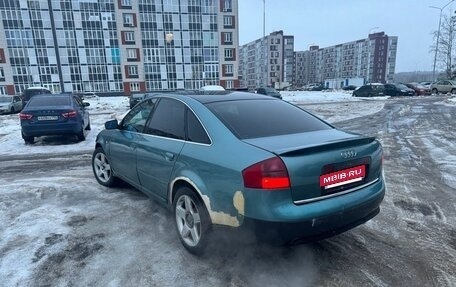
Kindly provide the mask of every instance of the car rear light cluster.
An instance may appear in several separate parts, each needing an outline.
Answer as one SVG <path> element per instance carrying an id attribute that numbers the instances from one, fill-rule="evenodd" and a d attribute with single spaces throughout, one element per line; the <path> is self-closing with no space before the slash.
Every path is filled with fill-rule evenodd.
<path id="1" fill-rule="evenodd" d="M 244 186 L 248 188 L 265 189 L 285 189 L 290 187 L 290 182 L 287 169 L 284 163 L 278 156 L 265 160 L 250 166 L 243 170 L 242 175 L 243 173 Z"/>
<path id="2" fill-rule="evenodd" d="M 19 116 L 20 119 L 23 120 L 30 120 L 33 116 L 33 115 L 25 113 L 20 113 Z"/>
<path id="3" fill-rule="evenodd" d="M 72 110 L 71 111 L 64 113 L 61 115 L 65 118 L 72 118 L 76 117 L 78 113 L 76 112 L 78 111 Z"/>

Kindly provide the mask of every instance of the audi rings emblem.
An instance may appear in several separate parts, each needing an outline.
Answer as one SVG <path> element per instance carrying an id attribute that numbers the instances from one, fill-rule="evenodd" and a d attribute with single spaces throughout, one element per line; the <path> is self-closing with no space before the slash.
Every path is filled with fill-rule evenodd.
<path id="1" fill-rule="evenodd" d="M 347 150 L 349 151 L 345 151 L 341 152 L 341 157 L 345 159 L 347 159 L 355 157 L 357 155 L 356 151 L 352 150 Z"/>

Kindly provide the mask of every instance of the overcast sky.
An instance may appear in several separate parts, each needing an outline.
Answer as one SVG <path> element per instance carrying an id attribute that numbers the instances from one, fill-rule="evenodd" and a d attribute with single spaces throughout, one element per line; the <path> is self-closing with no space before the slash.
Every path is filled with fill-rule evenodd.
<path id="1" fill-rule="evenodd" d="M 431 33 L 438 29 L 440 10 L 429 8 L 429 6 L 442 7 L 451 0 L 266 0 L 266 35 L 273 31 L 283 30 L 285 34 L 295 36 L 295 51 L 307 50 L 309 46 L 314 44 L 325 47 L 360 39 L 367 38 L 369 33 L 382 31 L 391 36 L 398 36 L 398 50 L 396 64 L 396 72 L 415 71 L 423 70 L 432 71 L 434 55 L 429 52 L 433 39 Z M 240 46 L 263 36 L 263 0 L 238 0 L 239 6 L 239 38 Z M 456 1 L 449 5 L 443 10 L 444 14 L 454 13 L 456 6 Z"/>

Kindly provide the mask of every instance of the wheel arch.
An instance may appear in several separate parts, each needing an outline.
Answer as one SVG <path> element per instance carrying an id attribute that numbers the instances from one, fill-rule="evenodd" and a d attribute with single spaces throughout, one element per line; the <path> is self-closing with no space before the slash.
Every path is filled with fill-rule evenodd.
<path id="1" fill-rule="evenodd" d="M 233 198 L 233 208 L 239 210 L 237 214 L 231 214 L 224 211 L 218 211 L 212 210 L 211 205 L 210 198 L 207 193 L 206 187 L 202 181 L 198 183 L 202 184 L 201 188 L 191 178 L 185 176 L 181 176 L 175 178 L 170 184 L 168 195 L 168 205 L 172 208 L 175 195 L 180 187 L 187 187 L 194 191 L 203 204 L 206 209 L 211 220 L 211 223 L 214 224 L 224 225 L 234 227 L 239 227 L 243 222 L 244 212 L 243 208 L 244 204 L 244 198 L 241 191 L 235 192 Z M 238 209 L 237 203 L 241 201 L 238 205 L 243 207 Z M 239 212 L 240 209 L 242 210 L 242 213 Z"/>

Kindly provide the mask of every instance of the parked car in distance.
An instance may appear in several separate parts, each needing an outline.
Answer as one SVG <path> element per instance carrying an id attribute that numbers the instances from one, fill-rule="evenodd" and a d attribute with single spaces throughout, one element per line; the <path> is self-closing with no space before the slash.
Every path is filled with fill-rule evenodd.
<path id="1" fill-rule="evenodd" d="M 33 96 L 41 94 L 52 94 L 50 90 L 44 87 L 30 87 L 26 89 L 25 89 L 23 93 L 22 94 L 22 98 L 25 106 L 27 103 Z"/>
<path id="2" fill-rule="evenodd" d="M 138 93 L 136 94 L 131 94 L 129 97 L 129 105 L 130 109 L 134 107 L 136 104 L 144 99 L 145 99 L 146 95 L 145 93 Z"/>
<path id="3" fill-rule="evenodd" d="M 358 87 L 354 85 L 347 85 L 349 86 L 345 86 L 341 89 L 344 90 L 354 90 Z"/>
<path id="4" fill-rule="evenodd" d="M 414 90 L 416 95 L 429 95 L 430 93 L 430 89 L 418 83 L 409 83 L 404 85 L 408 86 L 407 87 Z"/>
<path id="5" fill-rule="evenodd" d="M 261 87 L 257 89 L 256 93 L 259 94 L 265 95 L 273 97 L 280 99 L 282 99 L 282 97 L 280 93 L 275 89 L 271 87 Z"/>
<path id="6" fill-rule="evenodd" d="M 431 91 L 433 94 L 444 93 L 449 93 L 456 94 L 456 81 L 450 80 L 441 80 L 431 84 Z"/>
<path id="7" fill-rule="evenodd" d="M 0 114 L 11 113 L 11 114 L 17 112 L 21 111 L 23 107 L 23 102 L 20 96 L 16 96 L 0 95 Z"/>
<path id="8" fill-rule="evenodd" d="M 178 237 L 186 249 L 195 254 L 202 253 L 207 242 L 213 225 L 226 226 L 238 231 L 245 229 L 252 230 L 260 240 L 294 243 L 317 240 L 343 232 L 367 221 L 377 214 L 385 192 L 385 185 L 382 173 L 382 148 L 380 142 L 371 137 L 367 137 L 338 129 L 296 106 L 285 101 L 252 93 L 232 92 L 224 95 L 220 94 L 187 95 L 165 94 L 144 100 L 130 110 L 120 123 L 114 120 L 105 123 L 105 129 L 98 134 L 92 159 L 92 166 L 95 178 L 103 186 L 113 186 L 118 178 L 122 179 L 169 208 L 173 213 Z"/>
<path id="9" fill-rule="evenodd" d="M 397 83 L 394 83 L 390 84 L 385 84 L 384 87 L 384 94 L 390 96 L 413 96 L 415 95 L 415 91 L 413 89 L 409 88 L 403 84 Z"/>
<path id="10" fill-rule="evenodd" d="M 368 84 L 358 88 L 353 91 L 352 96 L 357 97 L 375 97 L 384 96 L 384 85 L 382 84 Z"/>
<path id="11" fill-rule="evenodd" d="M 84 108 L 91 104 L 80 101 L 79 97 L 69 94 L 54 94 L 52 95 L 39 95 L 32 97 L 19 115 L 20 119 L 22 137 L 26 143 L 33 144 L 35 137 L 54 135 L 76 135 L 80 141 L 85 140 L 85 132 L 90 129 L 90 125 L 89 112 Z"/>

